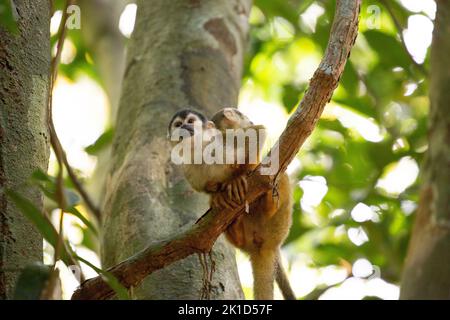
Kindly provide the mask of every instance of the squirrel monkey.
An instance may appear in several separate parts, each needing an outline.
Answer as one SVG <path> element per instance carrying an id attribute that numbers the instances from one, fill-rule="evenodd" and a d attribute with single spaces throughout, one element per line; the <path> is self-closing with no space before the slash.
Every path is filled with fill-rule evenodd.
<path id="1" fill-rule="evenodd" d="M 285 299 L 295 300 L 296 298 L 290 285 L 281 263 L 280 247 L 288 235 L 291 224 L 292 209 L 291 188 L 288 175 L 282 172 L 279 178 L 276 197 L 272 189 L 250 204 L 249 213 L 239 216 L 226 231 L 226 237 L 233 245 L 249 254 L 254 277 L 254 293 L 255 299 L 273 299 L 273 283 L 275 277 Z M 236 109 L 232 108 L 225 108 L 216 113 L 211 119 L 219 130 L 245 128 L 252 127 L 252 123 L 248 118 Z M 256 165 L 245 168 L 250 171 L 254 169 Z M 238 194 L 243 193 L 239 190 Z"/>
<path id="2" fill-rule="evenodd" d="M 215 206 L 232 208 L 243 200 L 247 187 L 247 183 L 243 173 L 250 171 L 257 165 L 260 149 L 255 150 L 254 155 L 248 153 L 250 142 L 245 136 L 244 142 L 237 146 L 234 140 L 226 144 L 226 130 L 220 130 L 200 112 L 188 109 L 184 109 L 176 113 L 169 123 L 168 132 L 173 147 L 172 152 L 179 146 L 190 150 L 181 149 L 183 152 L 188 151 L 187 158 L 183 155 L 185 162 L 182 163 L 182 169 L 187 180 L 196 191 L 205 192 L 211 194 L 211 205 Z M 221 149 L 222 154 L 218 157 L 220 161 L 209 163 L 202 158 L 195 162 L 195 153 L 200 151 L 200 155 L 204 156 L 203 151 L 211 146 Z M 265 126 L 253 125 L 249 120 L 245 124 L 245 128 L 251 128 L 262 136 L 255 137 L 258 145 L 262 146 L 265 139 L 264 132 L 258 132 Z M 227 189 L 229 197 L 223 197 L 220 191 Z M 225 157 L 231 155 L 231 163 Z"/>
<path id="3" fill-rule="evenodd" d="M 274 282 L 275 278 L 285 299 L 291 300 L 296 299 L 281 264 L 280 255 L 280 248 L 287 236 L 290 228 L 292 207 L 291 198 L 291 189 L 287 173 L 282 173 L 279 178 L 277 189 L 277 196 L 274 195 L 274 190 L 267 192 L 248 206 L 248 213 L 239 216 L 229 227 L 225 233 L 228 240 L 236 247 L 248 253 L 251 261 L 254 278 L 254 298 L 268 300 L 273 299 Z M 195 190 L 211 194 L 211 206 L 218 206 L 233 207 L 244 201 L 247 190 L 246 176 L 258 165 L 260 150 L 265 138 L 258 136 L 257 161 L 251 162 L 249 158 L 249 142 L 245 140 L 245 163 L 221 164 L 188 164 L 183 167 L 185 175 L 188 181 Z M 195 136 L 195 130 L 216 128 L 215 133 L 204 138 L 202 147 L 211 140 L 211 136 L 220 135 L 225 136 L 226 130 L 250 129 L 265 129 L 260 125 L 255 125 L 244 115 L 235 108 L 224 108 L 216 113 L 209 122 L 201 113 L 191 110 L 182 110 L 174 115 L 169 125 L 169 135 L 179 128 L 186 129 L 191 137 Z M 223 143 L 224 149 L 228 147 Z"/>

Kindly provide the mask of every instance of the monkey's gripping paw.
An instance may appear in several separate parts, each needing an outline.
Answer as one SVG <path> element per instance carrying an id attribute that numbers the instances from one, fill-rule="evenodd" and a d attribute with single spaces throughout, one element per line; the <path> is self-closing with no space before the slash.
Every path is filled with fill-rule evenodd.
<path id="1" fill-rule="evenodd" d="M 247 180 L 245 175 L 242 175 L 235 178 L 222 186 L 222 190 L 227 192 L 228 198 L 238 203 L 243 203 L 245 200 L 246 194 L 248 190 L 248 185 Z"/>
<path id="2" fill-rule="evenodd" d="M 225 208 L 232 209 L 237 207 L 245 201 L 245 197 L 248 190 L 248 185 L 247 181 L 246 176 L 242 175 L 242 176 L 237 177 L 230 181 L 221 185 L 220 192 L 212 193 L 212 206 L 221 208 Z"/>
<path id="3" fill-rule="evenodd" d="M 231 209 L 235 208 L 239 206 L 239 203 L 236 202 L 229 198 L 226 194 L 222 193 L 217 193 L 212 195 L 211 203 L 212 207 L 225 208 Z"/>

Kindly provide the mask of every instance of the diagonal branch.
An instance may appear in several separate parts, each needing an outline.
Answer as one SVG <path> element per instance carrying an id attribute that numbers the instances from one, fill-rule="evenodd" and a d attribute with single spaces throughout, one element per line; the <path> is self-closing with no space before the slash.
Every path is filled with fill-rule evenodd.
<path id="1" fill-rule="evenodd" d="M 276 183 L 276 177 L 280 172 L 284 172 L 316 125 L 326 104 L 330 101 L 333 91 L 337 86 L 357 35 L 359 13 L 361 0 L 337 0 L 336 11 L 327 48 L 323 59 L 310 82 L 310 86 L 299 106 L 290 119 L 286 128 L 269 154 L 279 153 L 279 169 L 275 176 L 261 175 L 262 166 L 258 167 L 250 176 L 248 180 L 249 186 L 246 199 L 250 204 L 267 191 L 271 190 Z M 127 288 L 138 285 L 144 278 L 153 272 L 195 253 L 209 252 L 216 240 L 238 216 L 244 212 L 244 205 L 233 210 L 220 210 L 213 208 L 188 230 L 184 231 L 168 240 L 152 244 L 138 253 L 108 270 L 112 274 Z M 113 290 L 105 283 L 101 277 L 95 277 L 84 282 L 73 295 L 71 299 L 107 299 L 114 295 Z"/>

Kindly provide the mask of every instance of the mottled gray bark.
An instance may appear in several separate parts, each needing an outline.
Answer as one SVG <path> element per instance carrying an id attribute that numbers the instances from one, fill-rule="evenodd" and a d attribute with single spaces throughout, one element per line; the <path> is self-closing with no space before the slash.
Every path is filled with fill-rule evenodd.
<path id="1" fill-rule="evenodd" d="M 47 170 L 49 151 L 49 140 L 46 121 L 46 116 L 50 66 L 50 48 L 49 31 L 50 9 L 48 0 L 24 1 L 16 0 L 16 4 L 19 18 L 19 35 L 12 35 L 0 27 L 0 299 L 11 298 L 16 280 L 21 268 L 34 261 L 42 262 L 42 237 L 38 232 L 5 195 L 4 190 L 9 189 L 19 192 L 38 206 L 42 207 L 42 194 L 37 190 L 24 187 L 24 183 L 36 169 Z"/>
<path id="2" fill-rule="evenodd" d="M 110 267 L 127 258 L 153 241 L 173 236 L 182 228 L 191 224 L 208 208 L 207 197 L 194 192 L 187 184 L 180 171 L 171 164 L 169 146 L 166 137 L 167 124 L 172 114 L 182 108 L 190 106 L 200 109 L 209 116 L 223 106 L 236 106 L 240 83 L 243 55 L 247 38 L 248 16 L 251 4 L 251 0 L 164 0 L 146 1 L 137 1 L 138 9 L 136 25 L 128 50 L 128 55 L 112 153 L 112 169 L 107 181 L 106 201 L 103 210 L 102 262 L 104 267 Z M 200 297 L 203 275 L 198 258 L 191 256 L 149 276 L 140 287 L 133 291 L 139 299 L 196 299 Z M 222 237 L 214 247 L 212 256 L 216 263 L 211 299 L 234 299 L 243 297 L 237 273 L 233 250 Z"/>
<path id="3" fill-rule="evenodd" d="M 450 93 L 450 1 L 437 0 L 437 12 L 431 54 L 431 69 L 430 100 L 431 104 L 429 126 L 429 144 L 426 163 L 423 168 L 423 184 L 420 202 L 405 267 L 402 278 L 401 299 L 450 299 L 450 119 L 449 115 Z"/>

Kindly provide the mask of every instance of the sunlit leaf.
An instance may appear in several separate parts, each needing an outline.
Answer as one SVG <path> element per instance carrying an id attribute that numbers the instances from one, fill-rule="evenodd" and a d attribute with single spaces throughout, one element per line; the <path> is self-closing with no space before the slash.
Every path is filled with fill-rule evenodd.
<path id="1" fill-rule="evenodd" d="M 117 297 L 121 300 L 129 300 L 131 299 L 128 293 L 128 291 L 117 279 L 114 275 L 109 272 L 102 270 L 83 258 L 77 255 L 75 258 L 81 262 L 84 263 L 93 269 L 102 276 L 105 281 L 114 291 L 117 295 Z"/>
<path id="2" fill-rule="evenodd" d="M 108 146 L 111 144 L 113 137 L 114 131 L 111 127 L 110 129 L 106 130 L 94 143 L 87 147 L 85 149 L 86 152 L 91 155 L 98 155 L 99 152 L 103 150 Z"/>
<path id="3" fill-rule="evenodd" d="M 69 208 L 65 211 L 75 216 L 81 220 L 96 236 L 98 236 L 98 232 L 96 227 L 94 226 L 92 222 L 87 219 L 76 207 L 73 207 Z"/>

